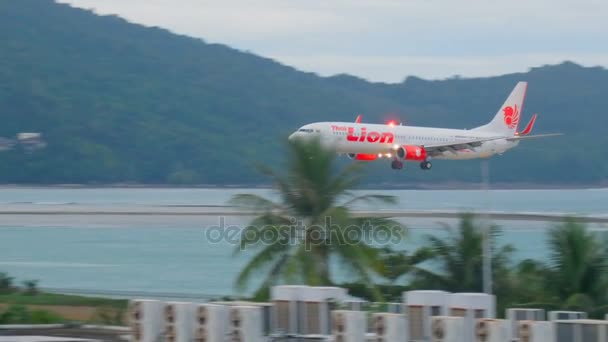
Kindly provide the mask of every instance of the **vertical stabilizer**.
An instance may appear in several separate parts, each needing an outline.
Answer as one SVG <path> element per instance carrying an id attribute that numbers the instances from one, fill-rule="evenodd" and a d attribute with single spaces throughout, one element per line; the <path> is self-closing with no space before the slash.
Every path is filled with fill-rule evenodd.
<path id="1" fill-rule="evenodd" d="M 527 89 L 527 82 L 518 82 L 507 99 L 496 114 L 491 122 L 483 126 L 476 128 L 476 130 L 494 133 L 507 136 L 513 136 L 517 131 L 518 125 L 522 114 L 524 101 Z"/>

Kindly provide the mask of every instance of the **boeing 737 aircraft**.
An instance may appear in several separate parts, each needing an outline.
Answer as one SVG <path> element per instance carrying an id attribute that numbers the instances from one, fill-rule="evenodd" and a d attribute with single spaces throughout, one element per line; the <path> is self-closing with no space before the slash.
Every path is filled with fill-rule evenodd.
<path id="1" fill-rule="evenodd" d="M 455 160 L 479 158 L 486 158 L 496 154 L 501 154 L 519 144 L 520 140 L 534 138 L 558 135 L 558 134 L 529 135 L 537 117 L 535 113 L 523 131 L 518 132 L 518 125 L 520 120 L 527 87 L 527 82 L 519 82 L 495 116 L 488 124 L 468 130 L 405 126 L 392 124 L 363 124 L 359 115 L 355 123 L 341 122 L 319 122 L 305 125 L 289 136 L 289 140 L 311 137 L 317 137 L 323 145 L 332 148 L 338 153 L 343 153 L 356 160 L 369 161 L 384 158 L 392 160 L 391 167 L 395 169 L 403 169 L 403 161 L 418 161 L 423 170 L 430 170 L 432 166 L 430 159 L 448 159 Z"/>

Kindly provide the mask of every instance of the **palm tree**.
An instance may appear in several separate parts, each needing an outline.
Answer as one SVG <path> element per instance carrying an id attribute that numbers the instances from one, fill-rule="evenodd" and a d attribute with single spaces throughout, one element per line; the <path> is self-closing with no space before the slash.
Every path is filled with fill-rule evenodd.
<path id="1" fill-rule="evenodd" d="M 551 272 L 548 266 L 543 262 L 530 259 L 526 259 L 518 263 L 513 271 L 512 278 L 512 284 L 513 290 L 510 295 L 513 305 L 519 307 L 537 307 L 548 308 L 553 310 L 559 308 L 555 303 L 555 297 L 547 289 L 551 283 Z"/>
<path id="2" fill-rule="evenodd" d="M 23 292 L 26 296 L 27 295 L 33 296 L 38 294 L 39 293 L 38 284 L 38 280 L 26 280 L 22 282 L 23 286 Z"/>
<path id="3" fill-rule="evenodd" d="M 594 305 L 605 304 L 607 299 L 607 278 L 606 274 L 608 263 L 608 251 L 604 243 L 599 240 L 597 235 L 588 231 L 586 226 L 569 217 L 562 223 L 556 226 L 550 231 L 548 240 L 550 251 L 550 261 L 549 265 L 551 281 L 549 283 L 550 289 L 557 299 L 565 308 L 574 309 L 587 309 Z"/>
<path id="4" fill-rule="evenodd" d="M 362 180 L 361 164 L 355 163 L 343 168 L 337 167 L 335 154 L 324 148 L 318 140 L 299 141 L 288 144 L 288 162 L 283 173 L 262 167 L 262 172 L 272 178 L 279 198 L 278 202 L 254 194 L 242 194 L 232 197 L 231 204 L 255 209 L 258 214 L 243 231 L 240 244 L 236 249 L 237 253 L 248 248 L 255 248 L 257 252 L 241 271 L 236 280 L 236 287 L 241 290 L 246 289 L 254 276 L 263 276 L 262 290 L 279 283 L 290 284 L 331 285 L 335 282 L 329 262 L 337 262 L 360 281 L 373 289 L 373 277 L 382 266 L 379 258 L 380 248 L 371 241 L 374 232 L 381 228 L 395 237 L 402 236 L 404 229 L 399 223 L 389 219 L 378 217 L 356 217 L 351 211 L 352 205 L 362 202 L 396 203 L 393 196 L 373 195 L 356 196 L 350 191 Z"/>
<path id="5" fill-rule="evenodd" d="M 4 294 L 11 293 L 15 291 L 14 282 L 14 278 L 10 276 L 6 273 L 0 272 L 0 294 Z"/>
<path id="6" fill-rule="evenodd" d="M 383 248 L 381 257 L 383 265 L 381 272 L 381 275 L 389 281 L 389 284 L 395 286 L 402 277 L 416 272 L 425 271 L 419 265 L 434 257 L 433 250 L 427 247 L 423 247 L 416 250 L 411 254 L 406 251 L 400 250 L 396 250 L 390 247 Z"/>
<path id="7" fill-rule="evenodd" d="M 458 229 L 445 225 L 448 235 L 445 239 L 437 236 L 427 236 L 429 247 L 432 251 L 432 262 L 427 269 L 418 268 L 412 284 L 416 288 L 439 289 L 454 292 L 481 292 L 483 288 L 482 259 L 483 253 L 483 232 L 481 227 L 477 226 L 473 214 L 464 214 L 461 218 Z M 514 250 L 509 244 L 496 249 L 496 239 L 500 233 L 497 226 L 491 227 L 492 265 L 494 282 L 494 291 L 499 297 L 501 292 L 506 292 L 504 288 L 508 286 L 510 256 Z"/>

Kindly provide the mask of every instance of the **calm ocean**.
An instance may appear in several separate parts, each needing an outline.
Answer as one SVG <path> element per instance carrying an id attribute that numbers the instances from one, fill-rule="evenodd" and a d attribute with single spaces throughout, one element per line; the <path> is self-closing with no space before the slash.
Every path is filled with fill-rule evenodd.
<path id="1" fill-rule="evenodd" d="M 232 284 L 238 272 L 251 254 L 251 250 L 234 256 L 234 245 L 228 242 L 212 243 L 205 237 L 206 228 L 218 224 L 218 217 L 191 217 L 174 221 L 150 219 L 130 220 L 118 217 L 112 223 L 96 224 L 94 216 L 84 216 L 81 221 L 64 224 L 56 217 L 49 217 L 48 223 L 42 224 L 40 218 L 21 217 L 19 222 L 0 221 L 0 272 L 8 272 L 19 280 L 38 279 L 42 287 L 69 289 L 157 292 L 221 295 L 237 294 Z M 392 191 L 360 191 L 394 195 L 400 199 L 395 208 L 411 209 L 473 211 L 539 212 L 608 215 L 608 189 L 593 190 L 494 190 L 489 192 L 457 190 L 435 191 L 400 190 Z M 227 200 L 236 193 L 256 193 L 273 196 L 269 190 L 251 189 L 59 189 L 19 188 L 15 189 L 0 189 L 0 205 L 32 206 L 65 204 L 94 208 L 113 205 L 127 208 L 131 205 L 159 206 L 176 205 L 225 205 Z M 509 243 L 516 247 L 515 261 L 527 258 L 547 259 L 544 229 L 551 224 L 537 222 L 496 221 L 503 229 L 500 244 Z M 410 230 L 409 237 L 398 246 L 409 251 L 419 247 L 427 234 L 445 234 L 441 229 L 441 223 L 456 224 L 456 220 L 402 219 Z M 247 219 L 243 217 L 226 217 L 226 223 L 243 226 Z M 605 229 L 602 225 L 592 225 L 592 228 Z M 349 275 L 339 274 L 340 279 L 347 279 Z"/>

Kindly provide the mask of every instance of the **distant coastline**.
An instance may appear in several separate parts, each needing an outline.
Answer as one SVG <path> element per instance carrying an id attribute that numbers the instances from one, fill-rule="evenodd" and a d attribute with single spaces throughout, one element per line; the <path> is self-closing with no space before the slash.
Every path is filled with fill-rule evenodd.
<path id="1" fill-rule="evenodd" d="M 198 184 L 179 186 L 171 184 L 145 184 L 123 183 L 113 183 L 109 184 L 0 184 L 0 189 L 107 189 L 115 189 L 119 188 L 128 189 L 270 189 L 274 186 L 270 184 L 224 184 L 220 185 L 212 184 Z M 479 183 L 455 182 L 441 182 L 437 183 L 407 183 L 387 184 L 383 183 L 375 184 L 368 184 L 360 187 L 359 190 L 483 190 L 483 184 Z M 549 190 L 572 189 L 608 189 L 608 182 L 604 182 L 587 184 L 572 184 L 568 183 L 562 184 L 551 184 L 518 182 L 508 183 L 504 182 L 490 183 L 490 190 Z"/>

